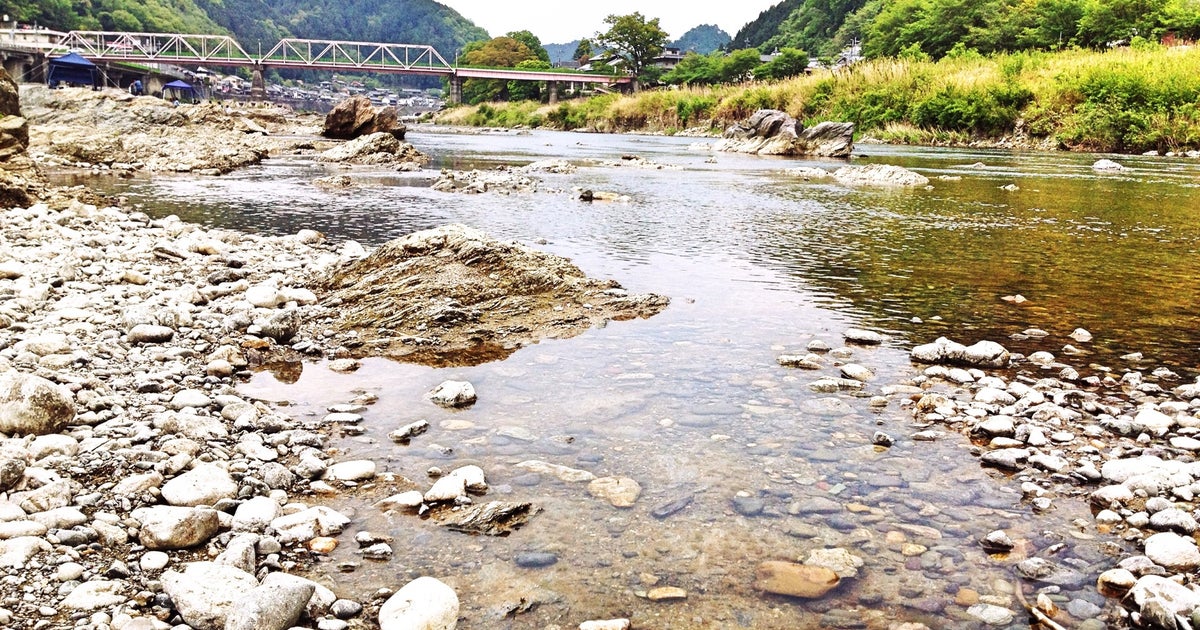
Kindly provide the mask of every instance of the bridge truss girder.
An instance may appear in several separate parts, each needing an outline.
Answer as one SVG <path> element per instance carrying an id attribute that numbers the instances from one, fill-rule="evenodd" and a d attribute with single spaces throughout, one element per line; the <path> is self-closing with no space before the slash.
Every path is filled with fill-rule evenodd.
<path id="1" fill-rule="evenodd" d="M 302 67 L 326 70 L 358 70 L 449 75 L 455 70 L 432 46 L 423 45 L 299 39 L 289 38 L 282 40 L 258 60 L 263 66 L 289 67 L 293 68 Z"/>
<path id="2" fill-rule="evenodd" d="M 70 31 L 61 42 L 61 46 L 79 53 L 84 57 L 107 60 L 206 64 L 230 66 L 256 65 L 256 60 L 241 47 L 231 36 L 148 33 L 123 33 L 96 31 Z"/>

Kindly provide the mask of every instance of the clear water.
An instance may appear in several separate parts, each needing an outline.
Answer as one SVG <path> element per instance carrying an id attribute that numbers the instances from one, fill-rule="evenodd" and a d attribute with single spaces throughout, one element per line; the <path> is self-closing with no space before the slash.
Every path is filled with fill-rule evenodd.
<path id="1" fill-rule="evenodd" d="M 310 364 L 298 375 L 259 374 L 242 389 L 246 394 L 287 403 L 297 416 L 316 415 L 365 391 L 380 397 L 365 413 L 364 434 L 332 439 L 335 460 L 369 458 L 425 490 L 427 468 L 479 464 L 489 476 L 489 499 L 532 501 L 545 510 L 506 538 L 468 537 L 412 515 L 382 515 L 370 503 L 410 485 L 379 482 L 324 501 L 357 515 L 354 528 L 314 572 L 347 596 L 362 598 L 425 573 L 454 585 L 464 606 L 461 628 L 572 628 L 585 619 L 631 617 L 638 628 L 885 628 L 898 621 L 921 621 L 934 628 L 983 627 L 965 612 L 974 591 L 1017 612 L 1012 628 L 1031 626 L 1010 592 L 1019 582 L 1011 567 L 1027 555 L 1045 556 L 1088 575 L 1082 587 L 1062 589 L 1062 599 L 1116 609 L 1093 591 L 1094 576 L 1114 563 L 1122 541 L 1096 531 L 1084 502 L 1063 495 L 1042 515 L 1021 499 L 1018 480 L 979 466 L 965 437 L 949 431 L 937 442 L 913 442 L 916 427 L 900 396 L 876 410 L 861 395 L 812 393 L 806 384 L 837 369 L 813 373 L 780 368 L 774 358 L 818 338 L 840 348 L 842 330 L 853 325 L 887 331 L 893 340 L 878 348 L 853 347 L 850 360 L 877 370 L 868 394 L 915 376 L 905 349 L 943 335 L 968 343 L 992 338 L 1017 351 L 1059 350 L 1077 326 L 1096 334 L 1087 356 L 1066 359 L 1084 373 L 1165 365 L 1192 375 L 1200 354 L 1194 261 L 1200 229 L 1200 163 L 1166 158 L 1120 157 L 1131 170 L 1117 174 L 1093 173 L 1094 156 L 862 146 L 858 163 L 898 163 L 935 179 L 930 190 L 851 189 L 832 183 L 804 183 L 779 171 L 796 166 L 838 167 L 841 163 L 722 155 L 711 165 L 683 139 L 536 132 L 530 135 L 466 136 L 412 133 L 410 141 L 436 157 L 435 167 L 480 168 L 561 156 L 583 167 L 574 175 L 543 175 L 545 193 L 518 196 L 442 194 L 424 187 L 429 175 L 350 171 L 368 186 L 327 193 L 310 184 L 327 169 L 306 159 L 281 159 L 222 178 L 168 176 L 88 183 L 163 213 L 206 224 L 279 234 L 310 228 L 371 244 L 448 222 L 460 222 L 566 256 L 592 275 L 615 278 L 629 289 L 670 294 L 673 306 L 650 320 L 614 323 L 574 339 L 538 343 L 499 363 L 444 370 L 371 359 L 350 376 Z M 810 602 L 763 594 L 753 588 L 755 567 L 764 560 L 797 560 L 822 547 L 845 547 L 865 564 L 826 598 Z M 530 475 L 514 465 L 531 458 L 638 480 L 644 493 L 632 509 L 619 509 L 589 495 L 585 485 Z M 423 393 L 449 378 L 471 380 L 480 402 L 466 411 L 446 411 L 424 401 Z M 388 562 L 363 560 L 351 538 L 357 529 L 392 535 L 395 556 Z M 988 557 L 977 540 L 1001 527 L 1020 545 L 1008 558 Z M 570 191 L 573 185 L 628 194 L 631 203 L 580 203 Z M 633 153 L 680 171 L 587 166 Z M 424 418 L 433 428 L 407 445 L 392 444 L 386 432 Z M 657 584 L 686 588 L 685 602 L 653 602 L 641 596 Z M 558 562 L 546 568 L 519 568 L 514 558 L 530 550 L 554 553 Z M 737 493 L 761 500 L 762 514 L 747 517 L 733 508 Z M 662 520 L 650 513 L 659 506 L 690 495 L 691 505 Z M 897 437 L 890 450 L 870 445 L 876 429 Z M 1008 339 L 1031 326 L 1051 333 L 1043 340 Z M 840 398 L 840 410 L 822 413 L 816 400 Z M 1147 361 L 1131 365 L 1121 354 L 1144 352 Z M 1016 293 L 1030 300 L 1021 306 L 1000 299 Z"/>

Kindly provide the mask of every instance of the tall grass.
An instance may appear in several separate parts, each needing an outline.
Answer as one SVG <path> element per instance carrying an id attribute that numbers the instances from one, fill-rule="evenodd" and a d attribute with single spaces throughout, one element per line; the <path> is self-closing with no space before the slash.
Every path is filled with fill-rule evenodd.
<path id="1" fill-rule="evenodd" d="M 1050 138 L 1066 149 L 1127 152 L 1162 151 L 1200 147 L 1200 48 L 1158 48 L 1099 52 L 1020 53 L 988 57 L 947 58 L 937 62 L 886 59 L 870 61 L 836 73 L 824 72 L 779 82 L 646 91 L 632 96 L 607 95 L 585 100 L 566 101 L 552 108 L 520 103 L 482 105 L 464 115 L 457 110 L 445 119 L 470 124 L 503 125 L 515 119 L 526 125 L 542 124 L 564 129 L 588 127 L 601 131 L 669 131 L 698 127 L 720 130 L 762 108 L 781 109 L 810 124 L 822 120 L 853 121 L 860 132 L 898 141 L 949 142 L 1004 138 L 1021 130 L 1036 138 Z"/>

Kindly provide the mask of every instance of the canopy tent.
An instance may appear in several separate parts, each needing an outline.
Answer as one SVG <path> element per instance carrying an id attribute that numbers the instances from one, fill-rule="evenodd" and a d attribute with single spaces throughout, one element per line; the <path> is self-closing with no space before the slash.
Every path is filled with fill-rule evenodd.
<path id="1" fill-rule="evenodd" d="M 95 64 L 74 52 L 49 60 L 48 83 L 52 85 L 59 82 L 82 84 L 94 86 L 99 85 L 99 70 Z"/>
<path id="2" fill-rule="evenodd" d="M 163 86 L 163 90 L 162 95 L 165 100 L 171 91 L 176 99 L 187 96 L 194 99 L 196 95 L 196 91 L 193 86 L 181 80 L 175 80 Z"/>

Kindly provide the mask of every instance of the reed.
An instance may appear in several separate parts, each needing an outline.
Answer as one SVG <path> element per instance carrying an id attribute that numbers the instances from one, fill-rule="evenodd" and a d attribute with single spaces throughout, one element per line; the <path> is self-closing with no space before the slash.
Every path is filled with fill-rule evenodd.
<path id="1" fill-rule="evenodd" d="M 606 95 L 547 107 L 532 103 L 489 104 L 454 110 L 441 118 L 444 122 L 493 126 L 544 125 L 562 129 L 587 127 L 608 132 L 639 131 L 666 132 L 695 127 L 720 130 L 762 108 L 784 110 L 809 124 L 823 119 L 855 122 L 859 132 L 889 141 L 935 144 L 1005 139 L 1020 129 L 1036 140 L 1053 139 L 1060 147 L 1084 150 L 1130 152 L 1179 150 L 1200 147 L 1200 48 L 1143 47 L 1102 52 L 1075 50 L 1053 53 L 1024 52 L 987 57 L 968 55 L 933 61 L 886 59 L 871 60 L 835 73 L 824 71 L 780 82 L 652 90 L 629 96 Z"/>

